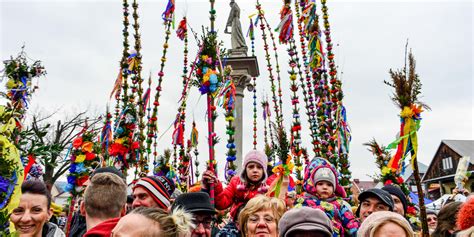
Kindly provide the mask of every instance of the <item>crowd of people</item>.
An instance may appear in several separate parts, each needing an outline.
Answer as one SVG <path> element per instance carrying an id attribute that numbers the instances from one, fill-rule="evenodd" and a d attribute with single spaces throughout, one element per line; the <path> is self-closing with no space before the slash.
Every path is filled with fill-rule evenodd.
<path id="1" fill-rule="evenodd" d="M 420 235 L 420 231 L 409 222 L 406 217 L 408 200 L 399 187 L 390 185 L 384 187 L 366 190 L 358 196 L 358 206 L 353 207 L 345 201 L 346 193 L 338 182 L 336 169 L 324 159 L 314 158 L 306 167 L 304 177 L 303 194 L 295 197 L 289 192 L 284 199 L 272 197 L 270 187 L 271 183 L 266 170 L 267 158 L 262 152 L 252 151 L 245 156 L 241 174 L 232 178 L 225 188 L 222 183 L 212 171 L 204 171 L 200 191 L 180 193 L 171 180 L 163 176 L 152 176 L 142 177 L 134 183 L 131 196 L 127 196 L 127 188 L 126 179 L 120 171 L 110 167 L 96 169 L 85 184 L 86 188 L 81 201 L 77 202 L 68 224 L 68 236 L 114 236 L 118 237 L 133 236 L 208 236 L 250 237 L 254 236 L 271 237 L 292 237 L 313 236 L 317 237 L 356 236 L 364 237 L 401 236 L 410 237 Z M 51 237 L 66 236 L 64 231 L 49 220 L 52 216 L 51 205 L 51 195 L 42 181 L 28 180 L 21 186 L 22 194 L 19 205 L 12 213 L 10 218 L 15 227 L 14 236 Z M 474 199 L 471 195 L 465 203 L 457 202 L 448 203 L 438 212 L 427 212 L 427 220 L 431 236 L 474 236 Z M 210 197 L 211 184 L 214 188 L 214 199 Z"/>

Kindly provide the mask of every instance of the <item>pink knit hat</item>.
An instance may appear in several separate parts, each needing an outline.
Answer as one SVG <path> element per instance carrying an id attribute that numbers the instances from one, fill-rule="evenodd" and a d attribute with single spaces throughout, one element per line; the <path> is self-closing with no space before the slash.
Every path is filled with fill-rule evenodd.
<path id="1" fill-rule="evenodd" d="M 262 181 L 260 182 L 264 183 L 268 177 L 267 174 L 267 165 L 268 159 L 266 155 L 263 152 L 255 150 L 253 150 L 246 154 L 246 155 L 244 159 L 241 174 L 240 173 L 240 178 L 243 183 L 246 183 L 248 179 L 247 180 L 246 173 L 246 167 L 250 162 L 254 162 L 260 165 L 263 169 L 263 174 Z"/>

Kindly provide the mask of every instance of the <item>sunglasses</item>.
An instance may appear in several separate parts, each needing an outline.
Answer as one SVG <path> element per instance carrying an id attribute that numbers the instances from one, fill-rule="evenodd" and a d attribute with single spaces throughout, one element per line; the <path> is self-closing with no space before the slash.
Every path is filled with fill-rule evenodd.
<path id="1" fill-rule="evenodd" d="M 437 218 L 435 217 L 431 218 L 427 218 L 427 221 L 437 221 Z"/>

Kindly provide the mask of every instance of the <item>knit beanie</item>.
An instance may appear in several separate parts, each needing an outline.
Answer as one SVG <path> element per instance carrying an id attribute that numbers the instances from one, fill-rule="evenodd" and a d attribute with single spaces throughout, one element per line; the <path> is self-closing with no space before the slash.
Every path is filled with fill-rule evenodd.
<path id="1" fill-rule="evenodd" d="M 144 188 L 150 195 L 158 205 L 161 208 L 166 209 L 170 206 L 170 202 L 171 194 L 174 192 L 175 188 L 174 184 L 167 178 L 163 176 L 148 176 L 139 179 L 137 183 L 135 184 L 134 189 L 139 186 Z"/>
<path id="2" fill-rule="evenodd" d="M 263 184 L 268 177 L 266 168 L 267 168 L 268 157 L 267 159 L 267 157 L 263 152 L 255 150 L 253 150 L 246 154 L 243 162 L 242 171 L 240 175 L 240 178 L 243 183 L 246 183 L 248 179 L 247 180 L 246 173 L 246 169 L 247 165 L 251 162 L 254 162 L 258 164 L 262 167 L 263 171 L 263 176 L 261 181 Z"/>
<path id="3" fill-rule="evenodd" d="M 334 174 L 330 168 L 324 167 L 322 168 L 320 168 L 314 173 L 313 178 L 313 182 L 315 185 L 319 182 L 322 181 L 326 181 L 332 184 L 333 188 L 337 187 L 336 186 L 336 179 Z"/>
<path id="4" fill-rule="evenodd" d="M 384 223 L 390 222 L 395 223 L 404 229 L 408 237 L 413 237 L 414 233 L 408 221 L 404 217 L 397 213 L 388 211 L 378 211 L 380 212 L 375 212 L 369 215 L 362 223 L 357 233 L 357 237 L 372 237 L 377 229 L 381 227 Z"/>
<path id="5" fill-rule="evenodd" d="M 315 174 L 321 169 L 329 169 L 334 176 L 334 181 L 330 181 L 334 186 L 334 193 L 338 196 L 344 198 L 346 197 L 346 193 L 343 187 L 339 183 L 337 177 L 339 175 L 337 171 L 332 164 L 329 163 L 326 159 L 319 157 L 314 157 L 311 161 L 305 168 L 304 177 L 304 182 L 303 187 L 305 191 L 313 195 L 316 195 L 316 191 Z M 330 179 L 328 178 L 327 182 Z"/>
<path id="6" fill-rule="evenodd" d="M 405 215 L 406 215 L 408 203 L 408 201 L 405 195 L 401 189 L 399 187 L 391 185 L 387 185 L 381 188 L 384 190 L 388 192 L 390 194 L 395 196 L 399 198 L 402 203 Z"/>

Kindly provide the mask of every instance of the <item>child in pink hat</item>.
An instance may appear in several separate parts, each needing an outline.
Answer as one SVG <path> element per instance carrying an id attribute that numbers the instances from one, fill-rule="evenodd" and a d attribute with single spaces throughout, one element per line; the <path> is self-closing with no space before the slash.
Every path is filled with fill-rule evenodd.
<path id="1" fill-rule="evenodd" d="M 268 185 L 266 184 L 267 176 L 268 178 L 266 169 L 268 160 L 267 156 L 262 152 L 255 150 L 251 151 L 245 156 L 240 176 L 234 176 L 230 181 L 226 188 L 224 189 L 221 182 L 217 178 L 214 173 L 208 170 L 203 174 L 202 185 L 202 190 L 207 191 L 209 183 L 215 182 L 215 207 L 219 210 L 224 210 L 231 206 L 230 214 L 236 221 L 236 213 L 239 207 L 246 204 L 249 200 L 259 194 L 265 194 L 268 190 Z"/>

